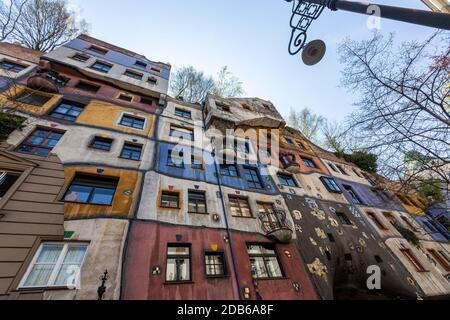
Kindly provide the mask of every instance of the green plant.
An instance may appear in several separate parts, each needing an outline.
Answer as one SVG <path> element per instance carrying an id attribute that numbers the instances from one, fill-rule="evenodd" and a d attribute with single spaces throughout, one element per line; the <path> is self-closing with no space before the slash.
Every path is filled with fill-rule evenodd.
<path id="1" fill-rule="evenodd" d="M 420 182 L 418 186 L 417 190 L 420 196 L 424 198 L 433 203 L 434 202 L 443 202 L 444 200 L 444 196 L 442 190 L 443 189 L 442 184 L 439 180 L 433 179 L 428 179 L 430 180 L 425 180 Z"/>
<path id="2" fill-rule="evenodd" d="M 412 244 L 417 247 L 419 247 L 420 243 L 419 239 L 414 232 L 401 226 L 397 224 L 396 223 L 395 227 L 399 232 L 406 240 Z"/>
<path id="3" fill-rule="evenodd" d="M 14 130 L 18 129 L 22 129 L 24 126 L 25 118 L 9 113 L 0 110 L 0 141 L 2 141 L 6 139 Z"/>

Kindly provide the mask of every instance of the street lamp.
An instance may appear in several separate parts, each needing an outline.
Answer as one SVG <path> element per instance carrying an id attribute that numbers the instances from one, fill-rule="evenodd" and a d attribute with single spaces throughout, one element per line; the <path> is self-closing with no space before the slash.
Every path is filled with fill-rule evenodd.
<path id="1" fill-rule="evenodd" d="M 313 21 L 319 18 L 325 8 L 327 8 L 333 11 L 342 10 L 372 16 L 375 12 L 380 17 L 405 22 L 441 29 L 450 30 L 450 14 L 405 8 L 383 5 L 341 0 L 284 0 L 293 3 L 292 14 L 290 22 L 292 32 L 289 47 L 289 53 L 294 56 L 303 50 L 302 57 L 305 64 L 309 65 L 313 65 L 319 62 L 324 56 L 326 49 L 325 43 L 321 40 L 317 40 L 307 43 L 307 32 Z"/>

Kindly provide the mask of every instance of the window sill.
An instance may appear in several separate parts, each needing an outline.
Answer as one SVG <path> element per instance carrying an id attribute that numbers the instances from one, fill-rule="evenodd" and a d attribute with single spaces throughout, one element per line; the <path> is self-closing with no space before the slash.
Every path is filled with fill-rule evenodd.
<path id="1" fill-rule="evenodd" d="M 160 209 L 167 210 L 181 210 L 181 207 L 176 207 L 178 208 L 172 207 L 165 207 L 159 206 Z"/>
<path id="2" fill-rule="evenodd" d="M 206 213 L 192 212 L 188 212 L 188 214 L 199 215 L 205 216 L 209 216 L 210 214 L 211 213 Z"/>
<path id="3" fill-rule="evenodd" d="M 238 216 L 232 216 L 233 218 L 248 219 L 256 219 L 256 217 L 252 217 Z"/>
<path id="4" fill-rule="evenodd" d="M 215 276 L 211 275 L 206 275 L 207 280 L 213 280 L 220 279 L 218 280 L 223 279 L 229 279 L 232 277 L 229 275 L 219 275 Z"/>
<path id="5" fill-rule="evenodd" d="M 187 281 L 171 282 L 166 282 L 168 281 L 165 282 L 162 284 L 167 286 L 174 285 L 190 285 L 195 283 L 192 281 Z"/>
<path id="6" fill-rule="evenodd" d="M 141 162 L 142 159 L 136 160 L 137 159 L 132 159 L 119 156 L 118 158 L 120 159 L 132 161 L 137 162 Z"/>
<path id="7" fill-rule="evenodd" d="M 84 202 L 70 201 L 66 201 L 62 200 L 62 202 L 71 204 L 88 205 L 95 206 L 112 207 L 112 204 L 104 204 L 88 203 Z"/>
<path id="8" fill-rule="evenodd" d="M 67 290 L 77 290 L 80 288 L 70 288 L 66 286 L 52 286 L 48 287 L 21 287 L 14 291 L 19 292 L 24 292 L 43 291 L 48 291 Z"/>
<path id="9" fill-rule="evenodd" d="M 269 281 L 284 280 L 289 280 L 289 278 L 285 277 L 278 277 L 274 278 L 253 278 L 257 281 Z"/>

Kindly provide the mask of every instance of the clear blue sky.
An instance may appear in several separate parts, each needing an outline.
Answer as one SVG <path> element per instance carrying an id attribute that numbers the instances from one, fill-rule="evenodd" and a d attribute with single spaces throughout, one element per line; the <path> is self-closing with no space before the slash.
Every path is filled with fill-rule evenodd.
<path id="1" fill-rule="evenodd" d="M 337 44 L 344 38 L 348 36 L 354 39 L 363 39 L 370 36 L 370 30 L 366 27 L 367 16 L 350 13 L 325 11 L 321 18 L 312 25 L 309 32 L 309 40 L 320 38 L 327 42 L 328 51 L 324 60 L 318 65 L 311 67 L 304 66 L 299 57 L 290 56 L 287 51 L 290 34 L 289 24 L 291 5 L 283 0 L 89 0 L 71 0 L 70 2 L 81 9 L 81 16 L 91 24 L 90 35 L 142 54 L 152 60 L 169 62 L 174 66 L 192 65 L 208 74 L 215 74 L 221 66 L 228 65 L 233 73 L 243 81 L 247 96 L 264 98 L 273 102 L 283 115 L 287 115 L 291 107 L 299 109 L 307 107 L 331 119 L 340 120 L 353 109 L 352 103 L 358 98 L 339 86 L 341 66 L 338 61 Z M 432 33 L 433 29 L 383 19 L 381 33 L 395 32 L 399 41 L 424 38 Z M 424 9 L 427 8 L 418 0 L 372 0 L 376 3 Z"/>

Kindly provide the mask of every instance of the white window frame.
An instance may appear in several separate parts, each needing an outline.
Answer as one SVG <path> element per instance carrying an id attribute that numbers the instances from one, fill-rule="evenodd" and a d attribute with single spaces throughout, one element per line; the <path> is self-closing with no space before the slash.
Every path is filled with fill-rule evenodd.
<path id="1" fill-rule="evenodd" d="M 71 288 L 67 287 L 69 289 L 79 289 L 80 285 L 81 275 L 82 270 L 89 248 L 89 244 L 81 242 L 42 242 L 39 247 L 33 258 L 20 282 L 18 289 L 23 289 L 46 288 L 56 288 L 65 287 L 67 286 L 55 285 L 54 283 L 60 271 L 67 253 L 70 246 L 79 245 L 85 245 L 86 249 L 77 278 L 75 286 Z M 46 285 L 34 286 L 25 286 L 25 283 L 29 276 L 44 246 L 45 245 L 63 245 L 63 248 L 59 257 L 52 272 Z"/>
<path id="2" fill-rule="evenodd" d="M 148 119 L 145 115 L 141 114 L 136 114 L 131 112 L 123 111 L 125 112 L 121 112 L 116 122 L 116 124 L 120 127 L 121 127 L 142 132 L 146 131 Z M 144 120 L 144 124 L 143 129 L 140 129 L 123 125 L 121 123 L 123 116 L 124 116 L 126 115 L 137 118 L 141 118 Z"/>

